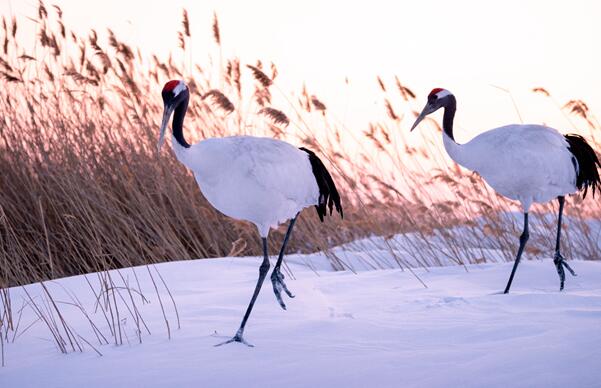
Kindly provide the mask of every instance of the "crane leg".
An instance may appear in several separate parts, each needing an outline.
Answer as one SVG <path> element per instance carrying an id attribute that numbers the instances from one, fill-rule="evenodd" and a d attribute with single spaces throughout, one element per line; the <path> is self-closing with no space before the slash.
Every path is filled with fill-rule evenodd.
<path id="1" fill-rule="evenodd" d="M 564 266 L 574 277 L 576 274 L 570 266 L 569 266 L 560 252 L 560 241 L 561 233 L 562 215 L 564 206 L 565 198 L 564 196 L 558 196 L 559 206 L 559 210 L 558 223 L 556 244 L 554 258 L 554 263 L 556 267 L 560 280 L 560 291 L 564 289 L 565 273 Z"/>
<path id="2" fill-rule="evenodd" d="M 504 291 L 505 295 L 509 292 L 516 270 L 518 266 L 524 249 L 529 237 L 528 224 L 528 215 L 527 211 L 524 215 L 524 227 L 523 232 L 519 240 L 520 244 L 513 268 L 511 273 L 506 287 Z"/>
<path id="3" fill-rule="evenodd" d="M 255 289 L 248 307 L 238 330 L 233 338 L 227 341 L 220 343 L 214 346 L 219 346 L 230 343 L 235 342 L 239 342 L 244 344 L 252 348 L 255 345 L 250 344 L 244 340 L 243 335 L 246 323 L 249 317 L 254 306 L 254 304 L 258 296 L 264 280 L 269 270 L 270 266 L 267 249 L 267 238 L 262 238 L 264 258 L 262 263 L 259 269 L 259 277 Z"/>
<path id="4" fill-rule="evenodd" d="M 274 293 L 281 307 L 286 311 L 286 306 L 282 299 L 281 292 L 283 289 L 290 298 L 294 298 L 294 296 L 289 290 L 284 282 L 284 276 L 281 272 L 280 269 L 287 244 L 292 232 L 293 227 L 299 214 L 298 212 L 295 217 L 291 219 L 289 226 L 284 239 L 283 244 L 279 253 L 279 256 L 273 271 L 271 277 Z"/>

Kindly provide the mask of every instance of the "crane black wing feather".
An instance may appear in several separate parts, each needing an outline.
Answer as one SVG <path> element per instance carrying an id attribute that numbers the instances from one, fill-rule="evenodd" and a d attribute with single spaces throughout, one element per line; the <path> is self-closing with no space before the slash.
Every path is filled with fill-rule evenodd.
<path id="1" fill-rule="evenodd" d="M 319 197 L 318 204 L 315 205 L 319 218 L 323 222 L 325 214 L 327 216 L 327 208 L 329 208 L 331 216 L 335 205 L 336 210 L 343 219 L 343 210 L 341 205 L 340 196 L 333 180 L 322 161 L 318 158 L 314 152 L 303 147 L 300 147 L 301 150 L 307 153 L 311 164 L 313 173 L 315 177 L 319 190 Z"/>
<path id="2" fill-rule="evenodd" d="M 576 185 L 579 190 L 584 190 L 583 197 L 585 197 L 590 186 L 594 196 L 595 192 L 601 184 L 598 168 L 601 168 L 601 165 L 594 150 L 586 141 L 583 137 L 575 134 L 567 134 L 565 137 L 568 143 L 568 149 L 573 155 L 577 163 L 575 166 L 576 174 L 577 174 Z"/>

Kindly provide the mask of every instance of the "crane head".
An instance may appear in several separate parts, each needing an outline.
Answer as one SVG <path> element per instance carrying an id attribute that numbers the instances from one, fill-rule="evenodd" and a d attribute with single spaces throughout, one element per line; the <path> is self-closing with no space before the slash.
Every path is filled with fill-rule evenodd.
<path id="1" fill-rule="evenodd" d="M 188 88 L 183 80 L 170 80 L 164 86 L 162 92 L 162 97 L 164 105 L 164 109 L 162 123 L 160 129 L 160 135 L 158 143 L 158 150 L 160 150 L 164 141 L 164 136 L 168 122 L 174 110 L 185 101 L 186 105 L 189 98 Z"/>
<path id="2" fill-rule="evenodd" d="M 435 112 L 442 107 L 445 106 L 448 100 L 452 95 L 448 90 L 440 88 L 434 88 L 429 94 L 427 103 L 411 128 L 412 132 L 424 118 L 428 115 Z"/>

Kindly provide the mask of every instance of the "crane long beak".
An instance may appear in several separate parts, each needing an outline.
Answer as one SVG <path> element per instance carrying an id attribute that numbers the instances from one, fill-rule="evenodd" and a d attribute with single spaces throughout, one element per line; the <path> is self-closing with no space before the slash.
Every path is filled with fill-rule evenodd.
<path id="1" fill-rule="evenodd" d="M 424 118 L 430 113 L 429 111 L 429 107 L 427 104 L 419 115 L 411 128 L 412 129 L 409 131 L 413 131 Z"/>
<path id="2" fill-rule="evenodd" d="M 173 108 L 169 106 L 165 106 L 163 115 L 162 122 L 160 129 L 160 134 L 158 142 L 158 151 L 160 152 L 161 149 L 164 142 L 164 138 L 168 122 L 174 109 Z"/>

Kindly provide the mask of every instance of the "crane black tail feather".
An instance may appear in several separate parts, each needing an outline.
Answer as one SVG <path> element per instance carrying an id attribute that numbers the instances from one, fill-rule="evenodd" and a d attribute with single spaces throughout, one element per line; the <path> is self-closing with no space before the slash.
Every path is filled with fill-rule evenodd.
<path id="1" fill-rule="evenodd" d="M 598 168 L 601 168 L 601 164 L 594 150 L 586 141 L 582 136 L 574 134 L 567 134 L 565 137 L 568 143 L 568 148 L 575 160 L 574 166 L 577 174 L 576 185 L 579 190 L 583 190 L 583 198 L 585 198 L 588 190 L 590 187 L 594 197 L 596 190 L 601 190 L 601 180 L 598 172 Z"/>
<path id="2" fill-rule="evenodd" d="M 314 152 L 303 147 L 299 148 L 308 154 L 312 169 L 314 175 L 319 189 L 319 198 L 318 203 L 315 207 L 319 217 L 322 222 L 327 214 L 327 208 L 329 208 L 331 216 L 334 207 L 343 219 L 343 211 L 340 200 L 340 196 L 333 180 L 322 161 L 318 158 Z"/>

